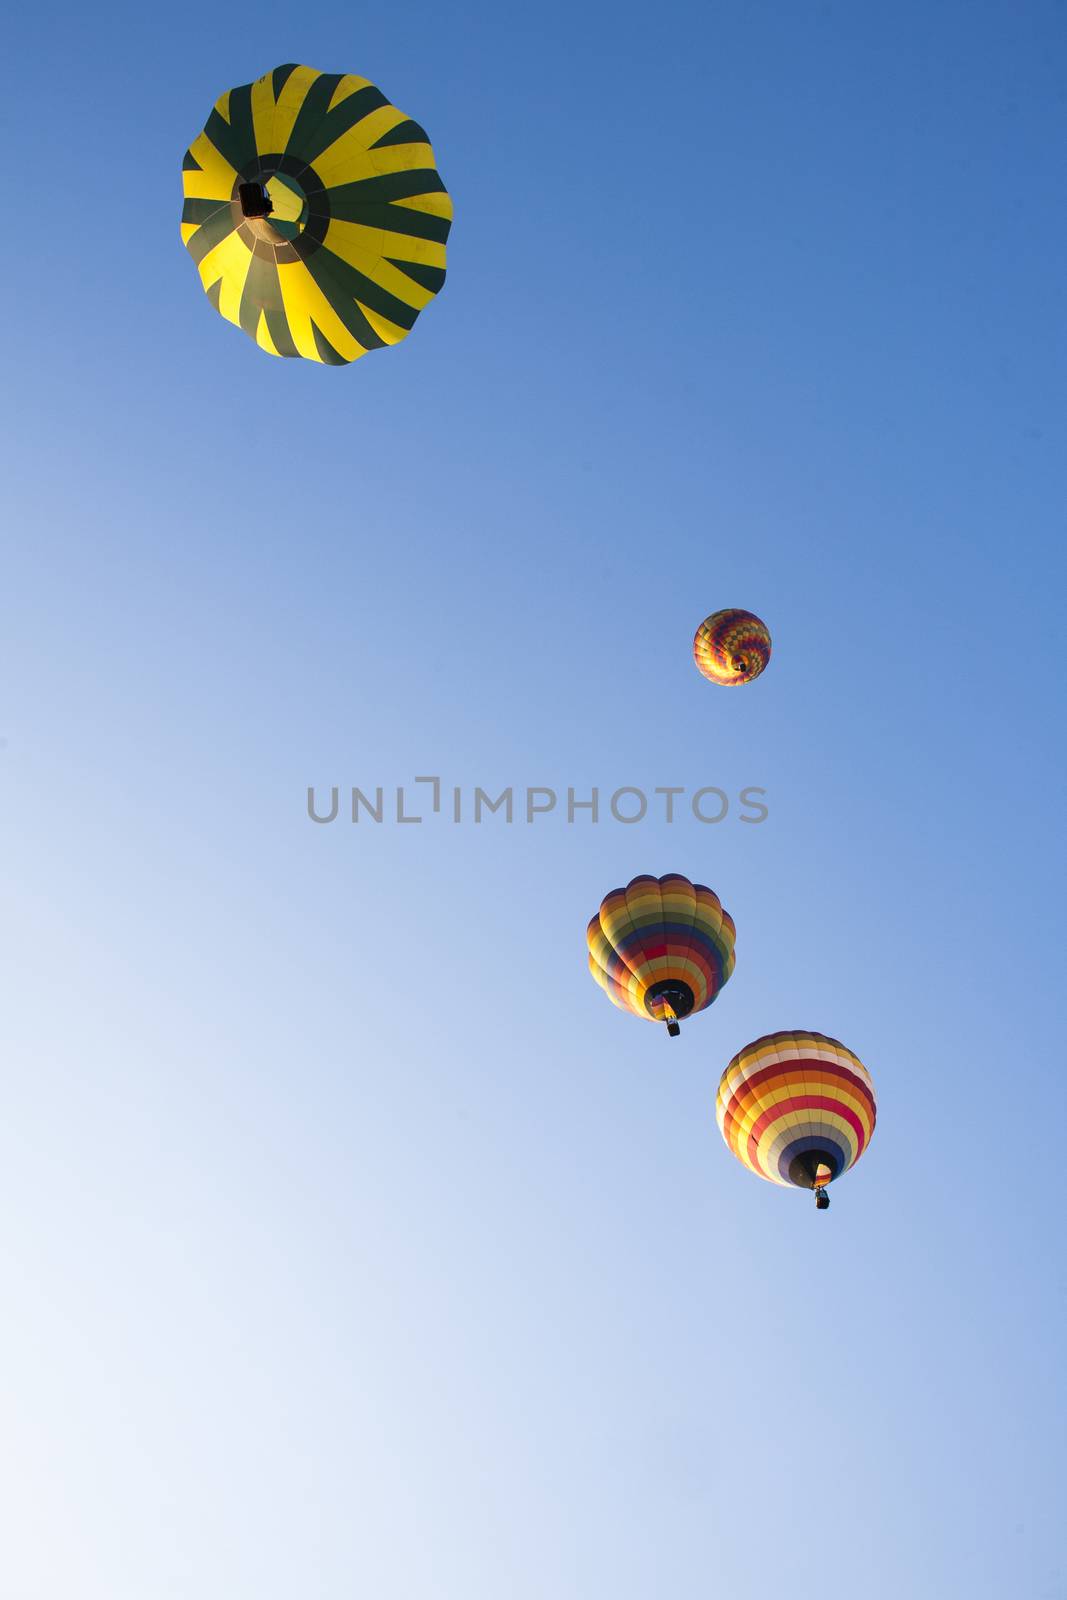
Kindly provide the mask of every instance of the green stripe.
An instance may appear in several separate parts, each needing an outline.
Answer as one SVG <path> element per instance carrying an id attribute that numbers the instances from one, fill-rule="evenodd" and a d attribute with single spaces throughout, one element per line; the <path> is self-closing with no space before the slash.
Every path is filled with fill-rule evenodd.
<path id="1" fill-rule="evenodd" d="M 429 138 L 424 129 L 412 119 L 406 119 L 395 127 L 384 134 L 368 148 L 375 149 L 412 143 L 430 143 Z"/>
<path id="2" fill-rule="evenodd" d="M 275 101 L 276 101 L 289 78 L 297 68 L 297 63 L 288 63 L 274 69 L 272 75 L 272 88 Z"/>
<path id="3" fill-rule="evenodd" d="M 282 311 L 283 305 L 276 262 L 256 255 L 252 258 L 242 291 L 239 313 L 240 326 L 254 339 L 258 329 L 260 312 L 268 309 Z"/>
<path id="4" fill-rule="evenodd" d="M 425 289 L 434 294 L 438 293 L 444 284 L 446 273 L 444 268 L 390 258 L 385 258 L 391 265 Z"/>
<path id="5" fill-rule="evenodd" d="M 183 202 L 182 223 L 202 225 L 223 208 L 229 212 L 229 199 L 220 200 L 197 198 L 189 198 Z"/>
<path id="6" fill-rule="evenodd" d="M 207 220 L 188 241 L 187 246 L 195 262 L 199 265 L 208 252 L 235 230 L 231 209 L 227 206 L 222 208 L 212 217 Z"/>
<path id="7" fill-rule="evenodd" d="M 313 143 L 316 128 L 325 119 L 329 102 L 341 79 L 341 75 L 320 73 L 308 86 L 288 139 L 284 153 L 291 153 L 305 160 L 311 160 L 308 150 Z"/>
<path id="8" fill-rule="evenodd" d="M 312 320 L 311 326 L 315 343 L 322 361 L 326 364 L 337 366 L 347 364 L 346 359 L 335 350 Z"/>
<path id="9" fill-rule="evenodd" d="M 320 263 L 324 278 L 328 279 L 346 299 L 357 300 L 373 311 L 410 331 L 418 314 L 416 310 L 341 258 L 324 245 L 321 249 L 310 254 L 305 260 L 305 264 L 316 280 L 320 281 L 316 268 Z M 319 283 L 334 305 L 334 296 L 329 294 L 323 281 Z"/>
<path id="10" fill-rule="evenodd" d="M 329 197 L 331 213 L 338 215 L 337 203 L 384 202 L 415 198 L 430 194 L 447 192 L 438 173 L 432 168 L 406 170 L 390 174 L 383 174 L 330 188 Z"/>
<path id="11" fill-rule="evenodd" d="M 320 72 L 307 87 L 283 153 L 297 155 L 303 160 L 310 160 L 307 150 L 315 130 L 326 114 L 326 110 L 341 79 L 339 72 Z"/>
<path id="12" fill-rule="evenodd" d="M 374 329 L 350 295 L 347 287 L 334 276 L 332 267 L 344 266 L 332 252 L 321 250 L 307 258 L 304 264 L 314 280 L 347 330 L 365 349 L 382 348 L 387 343 Z"/>
<path id="13" fill-rule="evenodd" d="M 293 340 L 284 311 L 267 309 L 265 313 L 268 331 L 276 349 L 284 357 L 299 357 L 300 353 Z"/>
<path id="14" fill-rule="evenodd" d="M 257 154 L 251 108 L 251 84 L 233 89 L 230 93 L 229 105 L 230 117 L 228 123 L 217 110 L 213 109 L 205 129 L 207 136 L 227 161 L 239 172 L 253 161 Z"/>
<path id="15" fill-rule="evenodd" d="M 340 75 L 323 75 L 310 87 L 285 149 L 311 164 L 340 137 L 373 111 L 391 104 L 373 84 L 350 94 L 331 111 L 326 110 L 341 79 Z"/>
<path id="16" fill-rule="evenodd" d="M 201 171 L 203 170 L 198 162 L 193 155 L 191 150 L 187 150 L 183 158 L 182 167 L 182 171 Z"/>
<path id="17" fill-rule="evenodd" d="M 354 193 L 360 185 L 348 185 L 340 189 L 330 191 L 330 215 L 339 220 L 359 223 L 371 228 L 381 229 L 434 242 L 446 243 L 451 225 L 451 219 L 385 203 L 366 203 Z"/>

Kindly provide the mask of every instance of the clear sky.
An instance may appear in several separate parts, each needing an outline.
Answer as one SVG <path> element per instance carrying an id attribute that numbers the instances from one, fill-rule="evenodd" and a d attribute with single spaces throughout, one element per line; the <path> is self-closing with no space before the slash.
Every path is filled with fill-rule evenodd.
<path id="1" fill-rule="evenodd" d="M 846 1591 L 865 1600 L 1067 1596 L 1062 1526 L 1063 1328 L 1062 768 L 1064 153 L 1067 11 L 1062 3 L 825 4 L 253 5 L 28 5 L 7 29 L 0 801 L 5 831 L 0 1137 L 0 1592 L 5 1600 L 657 1600 Z M 456 207 L 447 285 L 405 344 L 340 370 L 269 359 L 212 311 L 178 235 L 181 156 L 220 92 L 289 60 L 366 75 L 429 130 Z M 761 1032 L 799 1026 L 844 1039 L 874 1074 L 881 1118 L 870 1151 L 819 1217 L 807 1195 L 762 1184 L 729 1157 L 713 1122 L 714 1085 L 730 1055 Z M 605 892 L 641 871 L 709 882 L 737 920 L 736 976 L 677 1042 L 611 1007 L 586 973 L 584 927 Z M 394 787 L 433 773 L 450 789 L 766 788 L 766 823 L 581 820 L 311 824 L 306 787 Z M 716 691 L 693 670 L 689 642 L 704 614 L 730 604 L 757 610 L 774 632 L 772 666 L 749 690 Z"/>

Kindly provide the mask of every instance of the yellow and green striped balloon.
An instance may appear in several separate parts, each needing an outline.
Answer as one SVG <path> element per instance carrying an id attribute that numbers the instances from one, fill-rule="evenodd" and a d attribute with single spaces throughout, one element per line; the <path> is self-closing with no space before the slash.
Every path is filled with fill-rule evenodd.
<path id="1" fill-rule="evenodd" d="M 197 265 L 205 292 L 220 314 L 243 329 L 267 353 L 339 365 L 404 338 L 444 282 L 446 243 L 452 219 L 452 202 L 437 171 L 427 134 L 366 79 L 289 64 L 222 95 L 184 160 L 182 238 Z"/>

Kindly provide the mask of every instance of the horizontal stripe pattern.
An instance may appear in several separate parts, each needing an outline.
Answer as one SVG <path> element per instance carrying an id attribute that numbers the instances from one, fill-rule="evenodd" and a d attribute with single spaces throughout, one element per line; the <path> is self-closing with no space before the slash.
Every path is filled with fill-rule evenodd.
<path id="1" fill-rule="evenodd" d="M 305 358 L 330 365 L 347 364 L 370 350 L 401 341 L 444 283 L 452 207 L 423 127 L 395 107 L 367 79 L 288 64 L 219 97 L 206 126 L 184 157 L 182 238 L 198 268 L 204 290 L 221 315 L 243 329 L 267 354 Z M 238 197 L 240 183 L 272 184 L 276 202 L 284 184 L 285 218 L 245 218 Z"/>
<path id="2" fill-rule="evenodd" d="M 699 625 L 694 638 L 694 659 L 699 671 L 712 682 L 722 686 L 735 686 L 749 682 L 760 675 L 768 664 L 771 653 L 771 637 L 766 625 L 754 614 L 743 609 L 733 608 L 721 610 L 710 615 Z"/>
<path id="3" fill-rule="evenodd" d="M 876 1122 L 876 1104 L 872 1078 L 858 1058 L 839 1041 L 815 1032 L 788 1031 L 769 1034 L 748 1045 L 733 1058 L 722 1074 L 716 1098 L 716 1118 L 725 1142 L 737 1159 L 758 1175 L 776 1184 L 820 1188 L 853 1166 L 869 1145 Z"/>
<path id="4" fill-rule="evenodd" d="M 684 983 L 693 993 L 692 1013 L 703 1009 L 713 1002 L 735 968 L 735 925 L 714 891 L 677 873 L 658 878 L 642 874 L 623 888 L 612 889 L 587 927 L 588 964 L 591 974 L 615 1005 L 633 1014 L 658 1021 L 666 1020 L 665 1007 L 647 992 L 663 983 Z"/>

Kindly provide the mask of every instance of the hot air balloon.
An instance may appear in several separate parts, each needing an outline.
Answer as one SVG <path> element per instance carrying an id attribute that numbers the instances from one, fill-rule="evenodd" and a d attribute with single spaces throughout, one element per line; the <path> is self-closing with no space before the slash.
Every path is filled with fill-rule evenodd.
<path id="1" fill-rule="evenodd" d="M 659 878 L 642 874 L 625 887 L 611 890 L 587 928 L 589 970 L 614 1004 L 640 1017 L 666 1023 L 669 1036 L 679 1035 L 679 1019 L 710 1006 L 734 970 L 735 925 L 711 888 L 693 883 L 678 873 Z"/>
<path id="2" fill-rule="evenodd" d="M 736 1054 L 721 1076 L 716 1099 L 716 1116 L 722 1136 L 733 1154 L 756 1174 L 775 1183 L 814 1190 L 819 1210 L 829 1207 L 828 1185 L 855 1164 L 868 1145 L 877 1119 L 873 1083 L 863 1063 L 841 1043 L 818 1033 L 785 1031 L 761 1037 Z"/>
<path id="3" fill-rule="evenodd" d="M 184 206 L 181 231 L 212 305 L 271 354 L 339 365 L 404 338 L 445 280 L 445 246 L 453 212 L 424 129 L 391 104 L 368 79 L 289 64 L 221 95 L 202 134 L 194 141 L 183 162 Z"/>
<path id="4" fill-rule="evenodd" d="M 712 682 L 724 686 L 732 686 L 746 683 L 761 675 L 771 656 L 771 637 L 766 625 L 751 612 L 740 609 L 725 609 L 711 614 L 699 625 L 694 638 L 694 658 L 699 671 Z"/>

